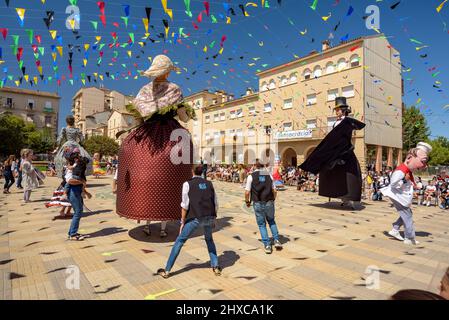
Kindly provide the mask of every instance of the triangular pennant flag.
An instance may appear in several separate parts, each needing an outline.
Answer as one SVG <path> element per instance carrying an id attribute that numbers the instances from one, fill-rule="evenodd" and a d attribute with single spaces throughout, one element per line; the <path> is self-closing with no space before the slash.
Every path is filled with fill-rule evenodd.
<path id="1" fill-rule="evenodd" d="M 44 21 L 48 29 L 49 29 L 50 26 L 54 20 L 54 11 L 48 11 L 46 12 L 47 16 L 46 18 L 43 18 Z"/>
<path id="2" fill-rule="evenodd" d="M 122 5 L 124 9 L 125 15 L 127 17 L 129 17 L 130 13 L 130 6 L 128 5 Z"/>
<path id="3" fill-rule="evenodd" d="M 0 32 L 2 35 L 4 39 L 5 41 L 8 34 L 8 29 L 6 28 L 2 28 L 1 27 Z"/>
<path id="4" fill-rule="evenodd" d="M 100 19 L 104 27 L 105 25 L 106 27 L 106 16 L 104 15 L 100 15 Z"/>
<path id="5" fill-rule="evenodd" d="M 166 14 L 169 15 L 170 19 L 173 20 L 173 11 L 172 9 L 168 9 L 167 6 L 167 0 L 161 0 L 162 4 L 163 7 Z"/>
<path id="6" fill-rule="evenodd" d="M 26 32 L 28 35 L 30 44 L 32 44 L 33 40 L 34 32 L 35 31 L 31 29 L 27 29 Z"/>
<path id="7" fill-rule="evenodd" d="M 57 30 L 51 30 L 49 31 L 53 40 L 55 40 L 57 35 Z"/>
<path id="8" fill-rule="evenodd" d="M 129 38 L 130 36 L 131 43 L 134 43 L 134 38 L 135 40 L 134 35 L 134 33 L 129 33 Z"/>
<path id="9" fill-rule="evenodd" d="M 18 15 L 21 26 L 23 26 L 24 22 L 24 20 L 26 9 L 22 8 L 16 8 L 17 15 Z"/>
<path id="10" fill-rule="evenodd" d="M 62 57 L 63 55 L 63 47 L 61 46 L 57 46 L 59 47 L 56 47 L 60 56 Z"/>
<path id="11" fill-rule="evenodd" d="M 98 22 L 96 21 L 90 21 L 90 22 L 93 26 L 95 30 L 96 32 L 98 27 Z"/>
<path id="12" fill-rule="evenodd" d="M 129 18 L 127 17 L 121 17 L 121 18 L 124 22 L 126 29 L 128 26 L 128 22 Z"/>
<path id="13" fill-rule="evenodd" d="M 41 55 L 44 56 L 45 51 L 45 47 L 39 47 L 38 49 Z"/>
<path id="14" fill-rule="evenodd" d="M 142 21 L 144 25 L 145 31 L 147 33 L 148 33 L 149 21 L 147 18 L 142 18 Z"/>

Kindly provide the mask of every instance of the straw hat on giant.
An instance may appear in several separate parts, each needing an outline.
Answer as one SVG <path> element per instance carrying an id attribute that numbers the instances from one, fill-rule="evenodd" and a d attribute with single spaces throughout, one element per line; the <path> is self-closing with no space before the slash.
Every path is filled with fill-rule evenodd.
<path id="1" fill-rule="evenodd" d="M 170 58 L 164 55 L 158 55 L 153 59 L 152 64 L 149 69 L 144 72 L 141 73 L 142 76 L 144 76 L 152 78 L 156 78 L 172 71 L 176 71 L 176 72 L 180 71 L 180 69 L 174 65 Z"/>

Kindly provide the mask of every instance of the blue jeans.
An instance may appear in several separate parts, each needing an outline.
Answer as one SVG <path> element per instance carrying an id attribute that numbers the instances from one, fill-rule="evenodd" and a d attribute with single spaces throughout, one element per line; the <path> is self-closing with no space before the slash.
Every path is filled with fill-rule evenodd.
<path id="1" fill-rule="evenodd" d="M 256 221 L 259 228 L 263 244 L 268 247 L 271 243 L 266 226 L 267 222 L 269 226 L 274 240 L 279 240 L 279 235 L 277 227 L 275 220 L 275 208 L 274 201 L 270 201 L 266 202 L 254 202 L 253 204 L 254 212 L 255 210 Z"/>
<path id="2" fill-rule="evenodd" d="M 183 246 L 193 233 L 199 226 L 203 226 L 205 239 L 207 247 L 211 261 L 211 267 L 213 268 L 218 267 L 218 259 L 215 245 L 213 240 L 212 233 L 212 228 L 215 218 L 216 217 L 204 217 L 202 218 L 197 218 L 191 219 L 186 221 L 184 226 L 180 234 L 177 238 L 171 252 L 165 268 L 166 272 L 169 272 L 172 268 Z"/>
<path id="3" fill-rule="evenodd" d="M 74 211 L 73 216 L 68 234 L 70 236 L 72 236 L 78 233 L 79 225 L 83 210 L 82 186 L 83 185 L 78 185 L 74 186 L 70 185 L 68 187 L 68 197 L 69 201 L 71 204 Z"/>
<path id="4" fill-rule="evenodd" d="M 16 185 L 18 188 L 22 188 L 22 171 L 18 171 L 18 176 L 17 180 Z"/>
<path id="5" fill-rule="evenodd" d="M 12 171 L 5 171 L 4 174 L 5 182 L 4 186 L 4 190 L 8 190 L 9 192 L 9 188 L 13 185 L 15 181 Z"/>

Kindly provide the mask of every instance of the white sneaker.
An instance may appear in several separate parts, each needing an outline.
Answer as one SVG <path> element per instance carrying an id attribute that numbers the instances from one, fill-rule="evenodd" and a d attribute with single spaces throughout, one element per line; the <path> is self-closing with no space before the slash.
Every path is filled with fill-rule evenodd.
<path id="1" fill-rule="evenodd" d="M 414 239 L 407 239 L 407 237 L 404 241 L 404 244 L 411 245 L 411 244 L 415 245 L 419 245 L 421 243 Z"/>
<path id="2" fill-rule="evenodd" d="M 403 237 L 401 236 L 399 231 L 395 229 L 393 229 L 387 233 L 389 234 L 389 235 L 395 238 L 400 241 L 405 241 Z"/>

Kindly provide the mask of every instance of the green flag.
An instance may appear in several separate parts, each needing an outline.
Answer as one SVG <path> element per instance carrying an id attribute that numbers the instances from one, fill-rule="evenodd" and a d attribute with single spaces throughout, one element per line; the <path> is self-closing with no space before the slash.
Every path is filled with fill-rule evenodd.
<path id="1" fill-rule="evenodd" d="M 34 31 L 31 29 L 27 29 L 26 31 L 28 35 L 30 43 L 31 45 L 33 41 L 33 39 Z"/>
<path id="2" fill-rule="evenodd" d="M 95 30 L 96 32 L 98 27 L 98 22 L 96 21 L 90 21 L 90 22 L 93 26 Z"/>
<path id="3" fill-rule="evenodd" d="M 316 10 L 317 4 L 318 4 L 318 0 L 314 0 L 313 4 L 310 6 L 311 9 Z"/>
<path id="4" fill-rule="evenodd" d="M 135 42 L 134 39 L 134 33 L 129 33 L 129 36 L 133 44 Z"/>
<path id="5" fill-rule="evenodd" d="M 122 17 L 121 18 L 124 22 L 127 29 L 128 26 L 128 22 L 129 18 L 127 17 Z"/>

